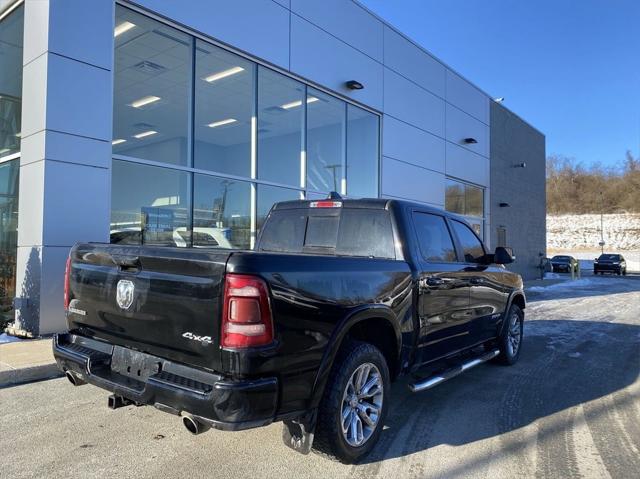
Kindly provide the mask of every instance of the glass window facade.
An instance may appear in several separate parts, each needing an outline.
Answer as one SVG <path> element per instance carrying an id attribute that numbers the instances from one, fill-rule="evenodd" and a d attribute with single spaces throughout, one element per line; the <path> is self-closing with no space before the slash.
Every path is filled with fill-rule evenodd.
<path id="1" fill-rule="evenodd" d="M 22 81 L 23 44 L 24 6 L 20 6 L 0 21 L 0 159 L 19 152 L 20 148 L 21 119 Z"/>
<path id="2" fill-rule="evenodd" d="M 378 197 L 379 139 L 379 116 L 227 50 L 121 6 L 117 4 L 114 37 L 115 57 L 111 242 L 191 247 L 252 248 L 264 219 L 274 202 L 302 198 L 323 198 L 332 190 L 351 196 Z"/>
<path id="3" fill-rule="evenodd" d="M 21 5 L 0 20 L 0 332 L 8 322 L 14 320 L 13 300 L 16 295 L 16 270 L 17 248 L 18 206 L 19 171 L 20 161 L 18 157 L 20 152 L 23 48 L 24 7 Z"/>
<path id="4" fill-rule="evenodd" d="M 464 216 L 471 225 L 473 229 L 480 238 L 484 237 L 483 233 L 484 217 L 484 189 L 479 187 L 457 181 L 451 179 L 447 179 L 445 194 L 445 210 Z"/>

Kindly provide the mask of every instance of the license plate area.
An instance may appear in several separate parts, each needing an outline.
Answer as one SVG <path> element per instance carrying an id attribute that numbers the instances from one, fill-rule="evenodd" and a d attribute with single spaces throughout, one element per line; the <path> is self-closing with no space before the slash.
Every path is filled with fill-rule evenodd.
<path id="1" fill-rule="evenodd" d="M 121 375 L 135 379 L 139 381 L 146 382 L 149 376 L 156 374 L 161 371 L 161 362 L 152 356 L 126 348 L 118 346 L 114 346 L 111 364 L 112 371 Z"/>

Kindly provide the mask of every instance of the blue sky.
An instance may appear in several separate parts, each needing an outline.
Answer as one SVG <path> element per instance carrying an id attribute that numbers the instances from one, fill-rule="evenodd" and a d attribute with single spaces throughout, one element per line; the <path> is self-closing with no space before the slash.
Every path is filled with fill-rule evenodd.
<path id="1" fill-rule="evenodd" d="M 637 156 L 640 146 L 640 4 L 639 0 L 360 0 L 369 8 L 488 93 L 496 97 L 505 97 L 505 105 L 546 134 L 548 155 L 557 154 L 573 157 L 587 165 L 596 162 L 611 166 L 624 159 L 627 149 Z"/>

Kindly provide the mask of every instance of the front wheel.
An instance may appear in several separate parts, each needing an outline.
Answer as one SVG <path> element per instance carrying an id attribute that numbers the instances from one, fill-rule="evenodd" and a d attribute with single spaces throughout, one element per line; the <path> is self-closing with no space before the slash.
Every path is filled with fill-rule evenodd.
<path id="1" fill-rule="evenodd" d="M 518 360 L 521 352 L 523 336 L 524 313 L 519 306 L 512 304 L 509 309 L 505 319 L 506 323 L 502 334 L 499 340 L 498 345 L 500 353 L 496 359 L 501 363 L 507 365 L 514 365 Z"/>
<path id="2" fill-rule="evenodd" d="M 368 453 L 374 446 L 380 435 L 388 407 L 390 383 L 389 371 L 385 358 L 377 348 L 367 343 L 351 341 L 344 346 L 333 367 L 318 413 L 318 419 L 313 446 L 317 451 L 345 463 L 353 463 Z"/>

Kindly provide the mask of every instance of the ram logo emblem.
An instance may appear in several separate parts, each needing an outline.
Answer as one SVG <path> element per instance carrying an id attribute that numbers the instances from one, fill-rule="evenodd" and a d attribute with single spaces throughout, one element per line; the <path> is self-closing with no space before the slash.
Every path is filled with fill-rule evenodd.
<path id="1" fill-rule="evenodd" d="M 116 297 L 116 301 L 118 305 L 121 309 L 126 310 L 130 308 L 132 304 L 134 299 L 134 295 L 135 287 L 132 281 L 128 280 L 120 280 L 117 285 Z"/>

